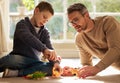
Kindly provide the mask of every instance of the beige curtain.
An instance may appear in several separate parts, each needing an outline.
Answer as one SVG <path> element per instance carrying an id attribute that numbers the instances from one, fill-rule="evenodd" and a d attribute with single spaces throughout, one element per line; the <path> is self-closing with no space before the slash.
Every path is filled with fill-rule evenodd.
<path id="1" fill-rule="evenodd" d="M 7 53 L 9 51 L 8 47 L 9 49 L 8 43 L 9 45 L 8 41 L 9 43 L 9 29 L 8 24 L 9 26 L 9 21 L 8 16 L 9 18 L 8 14 L 9 16 L 9 4 L 8 6 L 9 0 L 0 0 L 0 56 L 1 56 Z"/>

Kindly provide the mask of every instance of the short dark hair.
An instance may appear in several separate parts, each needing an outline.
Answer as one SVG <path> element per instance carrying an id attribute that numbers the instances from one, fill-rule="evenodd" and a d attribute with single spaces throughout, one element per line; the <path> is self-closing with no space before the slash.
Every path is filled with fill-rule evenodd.
<path id="1" fill-rule="evenodd" d="M 77 11 L 81 13 L 83 16 L 85 12 L 86 13 L 88 11 L 86 7 L 86 6 L 81 3 L 74 3 L 74 4 L 69 6 L 67 9 L 67 14 L 69 14 L 75 11 Z"/>
<path id="2" fill-rule="evenodd" d="M 52 15 L 54 15 L 54 11 L 52 5 L 49 3 L 45 1 L 41 1 L 36 7 L 37 8 L 39 8 L 40 12 L 45 10 L 49 11 Z"/>

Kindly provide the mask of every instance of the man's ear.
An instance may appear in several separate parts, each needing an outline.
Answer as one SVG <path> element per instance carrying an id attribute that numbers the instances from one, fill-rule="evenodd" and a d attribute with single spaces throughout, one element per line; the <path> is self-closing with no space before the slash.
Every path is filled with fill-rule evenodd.
<path id="1" fill-rule="evenodd" d="M 89 13 L 87 11 L 84 15 L 85 17 L 89 17 Z"/>
<path id="2" fill-rule="evenodd" d="M 39 8 L 35 8 L 34 13 L 35 14 L 39 12 Z"/>

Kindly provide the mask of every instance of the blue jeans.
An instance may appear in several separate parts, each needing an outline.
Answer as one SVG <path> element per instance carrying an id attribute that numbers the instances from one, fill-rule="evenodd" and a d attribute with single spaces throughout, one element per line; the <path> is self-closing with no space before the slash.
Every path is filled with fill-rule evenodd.
<path id="1" fill-rule="evenodd" d="M 52 75 L 52 71 L 53 65 L 55 63 L 51 62 L 44 62 L 34 59 L 27 57 L 26 57 L 19 55 L 9 55 L 5 56 L 1 58 L 0 59 L 0 72 L 4 71 L 6 68 L 12 69 L 15 70 L 19 70 L 18 76 L 24 76 L 28 74 L 34 73 L 36 71 L 41 71 L 47 73 L 48 76 Z"/>

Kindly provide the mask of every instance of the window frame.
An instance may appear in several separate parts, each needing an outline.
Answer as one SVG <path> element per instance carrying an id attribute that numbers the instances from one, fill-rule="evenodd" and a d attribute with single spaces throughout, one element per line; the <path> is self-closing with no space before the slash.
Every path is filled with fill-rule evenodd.
<path id="1" fill-rule="evenodd" d="M 66 16 L 67 18 L 67 11 L 66 13 L 67 7 L 67 1 L 69 0 L 63 0 L 63 12 L 55 12 L 55 15 L 59 15 L 63 16 L 63 39 L 54 39 L 56 40 L 52 39 L 53 42 L 74 42 L 74 39 L 68 39 L 67 36 L 67 27 L 68 29 L 67 25 L 67 21 Z M 97 17 L 98 16 L 108 15 L 115 16 L 120 16 L 120 13 L 118 12 L 96 12 L 96 1 L 95 0 L 91 0 L 91 2 L 93 10 L 94 11 L 90 12 L 90 16 L 93 18 Z M 32 15 L 31 12 L 27 13 L 24 14 L 26 15 L 18 15 L 20 14 L 18 12 L 14 12 L 16 13 L 9 12 L 10 20 L 12 18 L 16 18 L 17 17 L 22 18 L 29 15 L 30 17 Z M 39 3 L 37 1 L 39 0 L 35 0 L 35 4 Z"/>

